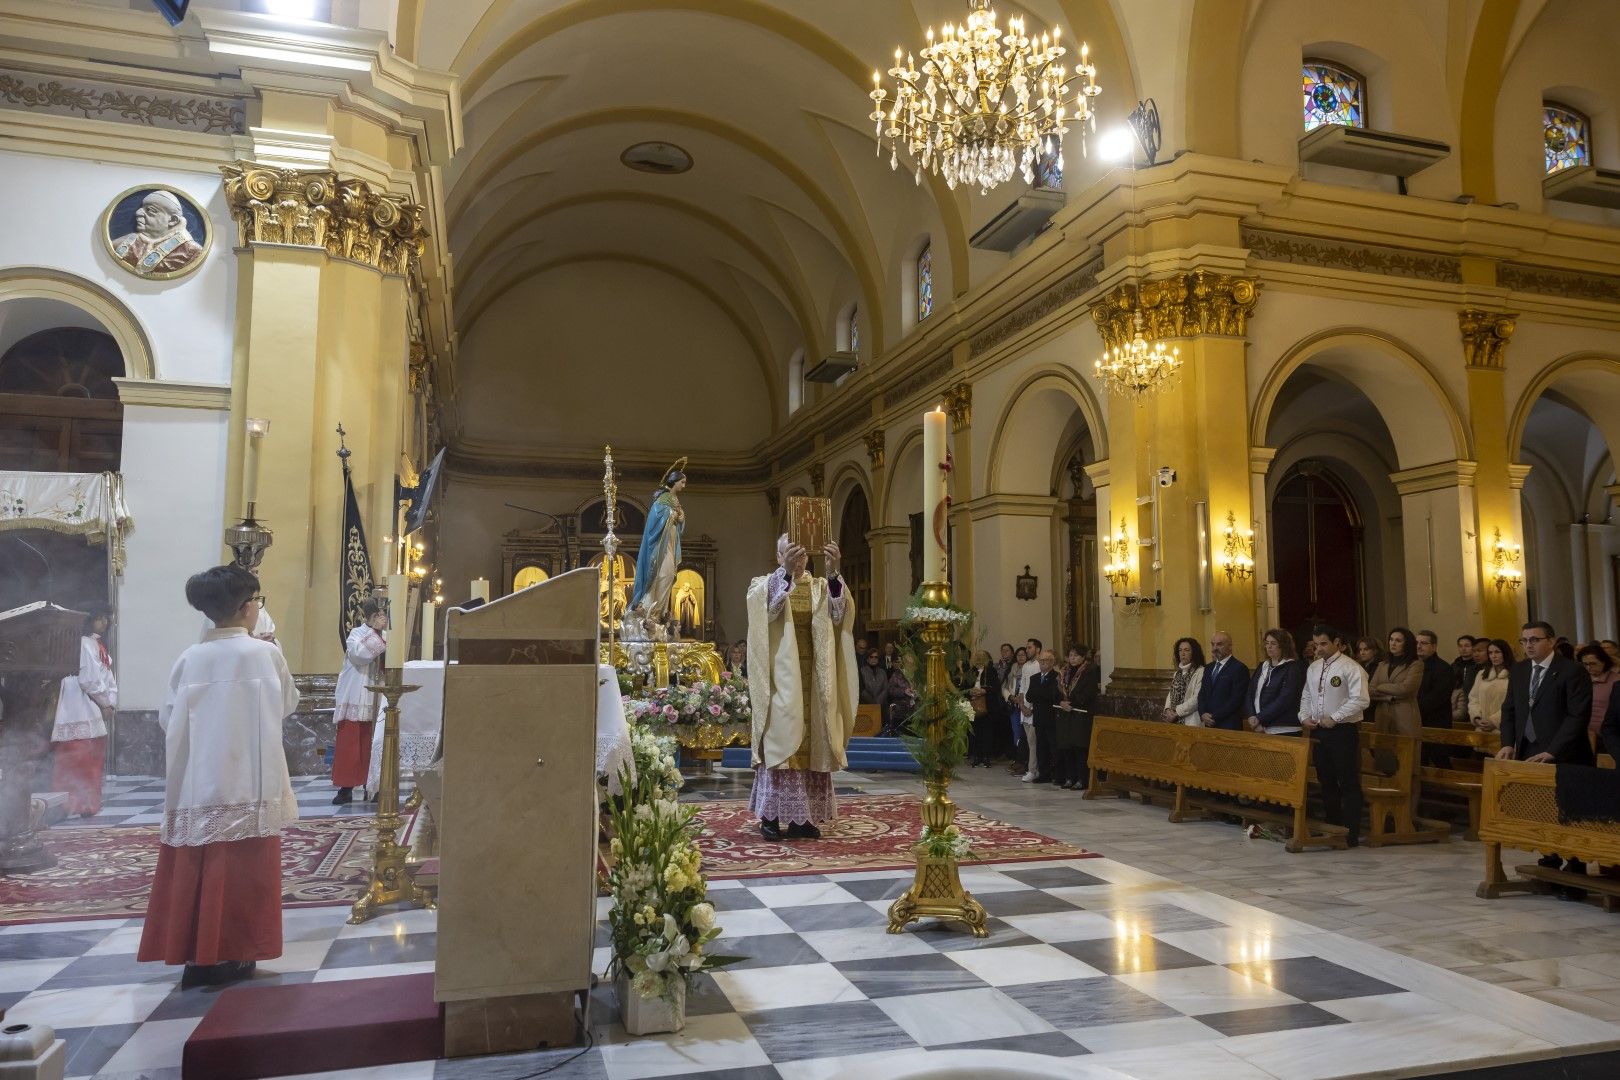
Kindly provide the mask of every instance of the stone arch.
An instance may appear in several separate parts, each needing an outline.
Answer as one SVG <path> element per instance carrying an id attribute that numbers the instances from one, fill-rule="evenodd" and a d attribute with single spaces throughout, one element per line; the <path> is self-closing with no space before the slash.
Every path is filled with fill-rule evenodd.
<path id="1" fill-rule="evenodd" d="M 1580 409 L 1600 432 L 1613 454 L 1620 445 L 1620 377 L 1620 357 L 1598 352 L 1584 351 L 1565 355 L 1543 366 L 1518 399 L 1511 414 L 1508 444 L 1509 460 L 1517 460 L 1521 453 L 1525 429 L 1535 403 L 1551 389 L 1565 387 L 1579 391 L 1565 396 L 1580 402 Z"/>
<path id="2" fill-rule="evenodd" d="M 886 450 L 886 464 L 881 504 L 874 508 L 874 512 L 881 510 L 882 518 L 881 523 L 875 521 L 873 526 L 907 526 L 907 519 L 892 521 L 894 507 L 897 501 L 894 497 L 901 473 L 905 472 L 909 479 L 905 482 L 914 487 L 919 487 L 918 470 L 902 468 L 914 451 L 920 457 L 923 437 L 921 424 L 904 434 Z"/>
<path id="3" fill-rule="evenodd" d="M 835 521 L 840 517 L 843 505 L 847 500 L 852 489 L 859 489 L 866 498 L 869 506 L 875 508 L 871 481 L 865 469 L 854 459 L 847 459 L 837 466 L 827 490 L 832 503 Z"/>
<path id="4" fill-rule="evenodd" d="M 123 356 L 127 378 L 149 380 L 158 378 L 154 354 L 145 330 L 130 310 L 109 291 L 90 281 L 58 270 L 38 267 L 18 267 L 0 271 L 0 305 L 12 300 L 28 298 L 53 300 L 71 305 L 95 319 L 116 342 Z"/>
<path id="5" fill-rule="evenodd" d="M 1007 404 L 996 421 L 989 444 L 987 490 L 992 493 L 1007 492 L 1010 481 L 1003 476 L 1003 462 L 1010 458 L 1022 458 L 1023 451 L 1040 452 L 1052 458 L 1073 441 L 1075 420 L 1091 435 L 1094 461 L 1108 458 L 1107 432 L 1100 405 L 1091 388 L 1072 368 L 1053 365 L 1031 372 L 1007 396 Z M 1011 425 L 1015 415 L 1042 409 L 1047 413 L 1022 418 L 1016 427 Z M 1051 494 L 1049 489 L 1025 494 Z"/>
<path id="6" fill-rule="evenodd" d="M 1392 436 L 1400 468 L 1472 457 L 1469 433 L 1453 400 L 1415 350 L 1391 335 L 1358 326 L 1327 329 L 1305 338 L 1286 350 L 1264 377 L 1251 412 L 1251 446 L 1266 446 L 1274 410 L 1283 388 L 1294 372 L 1310 366 L 1325 376 L 1353 386 L 1373 404 Z M 1423 410 L 1422 405 L 1432 405 L 1433 411 Z"/>

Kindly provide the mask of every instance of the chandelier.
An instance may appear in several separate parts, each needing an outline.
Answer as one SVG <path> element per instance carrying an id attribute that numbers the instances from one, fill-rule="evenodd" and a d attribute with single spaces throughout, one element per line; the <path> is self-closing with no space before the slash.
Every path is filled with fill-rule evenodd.
<path id="1" fill-rule="evenodd" d="M 1167 346 L 1161 341 L 1148 342 L 1144 332 L 1139 300 L 1133 323 L 1134 335 L 1128 343 L 1105 350 L 1094 366 L 1098 378 L 1111 392 L 1139 400 L 1166 386 L 1180 367 L 1179 347 Z"/>
<path id="2" fill-rule="evenodd" d="M 1010 17 L 1006 34 L 1001 35 L 988 0 L 970 0 L 967 25 L 946 23 L 938 37 L 930 27 L 919 58 L 898 48 L 889 75 L 896 81 L 892 103 L 877 71 L 871 93 L 879 154 L 886 140 L 891 148 L 890 168 L 897 170 L 902 147 L 916 162 L 915 179 L 920 184 L 924 170 L 940 175 L 952 190 L 959 184 L 978 185 L 982 194 L 1021 171 L 1026 182 L 1033 183 L 1036 161 L 1042 154 L 1054 156 L 1062 168 L 1061 143 L 1068 122 L 1096 122 L 1090 100 L 1100 93 L 1087 45 L 1081 44 L 1079 62 L 1072 74 L 1058 62 L 1065 54 L 1058 27 L 1035 38 L 1026 36 L 1022 17 Z"/>

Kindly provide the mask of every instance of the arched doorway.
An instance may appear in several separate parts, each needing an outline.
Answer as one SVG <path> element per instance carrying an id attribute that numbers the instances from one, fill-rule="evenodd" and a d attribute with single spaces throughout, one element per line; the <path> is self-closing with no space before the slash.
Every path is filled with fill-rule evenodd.
<path id="1" fill-rule="evenodd" d="M 841 570 L 855 604 L 855 628 L 857 635 L 865 631 L 872 621 L 873 605 L 873 579 L 871 546 L 867 535 L 872 529 L 869 504 L 863 489 L 858 484 L 852 487 L 841 509 L 838 542 L 842 558 Z"/>
<path id="2" fill-rule="evenodd" d="M 1274 573 L 1281 626 L 1303 638 L 1316 623 L 1365 632 L 1368 626 L 1365 589 L 1364 528 L 1356 504 L 1342 481 L 1321 462 L 1309 459 L 1297 463 L 1278 485 L 1271 509 L 1272 534 L 1280 539 L 1274 548 Z"/>

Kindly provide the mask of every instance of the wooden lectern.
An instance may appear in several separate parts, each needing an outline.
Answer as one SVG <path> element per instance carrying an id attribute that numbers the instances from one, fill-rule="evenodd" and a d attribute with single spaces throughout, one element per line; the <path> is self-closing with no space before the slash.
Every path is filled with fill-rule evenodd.
<path id="1" fill-rule="evenodd" d="M 435 996 L 445 1007 L 445 1054 L 453 1057 L 569 1045 L 577 1041 L 574 996 L 589 990 L 593 945 L 598 794 L 595 773 L 599 573 L 585 567 L 470 611 L 449 611 L 442 747 L 439 901 Z"/>
<path id="2" fill-rule="evenodd" d="M 31 872 L 55 866 L 55 861 L 33 834 L 31 797 L 36 786 L 48 783 L 48 777 L 35 776 L 49 756 L 51 731 L 61 678 L 79 671 L 80 642 L 85 614 L 40 602 L 0 613 L 0 875 Z"/>

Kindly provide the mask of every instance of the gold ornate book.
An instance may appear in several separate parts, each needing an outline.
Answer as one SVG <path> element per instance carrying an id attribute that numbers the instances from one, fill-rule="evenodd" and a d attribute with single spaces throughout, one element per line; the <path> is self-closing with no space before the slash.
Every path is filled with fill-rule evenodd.
<path id="1" fill-rule="evenodd" d="M 831 539 L 831 500 L 823 497 L 807 496 L 789 496 L 787 510 L 787 532 L 791 542 L 802 547 L 813 556 L 819 556 Z"/>

